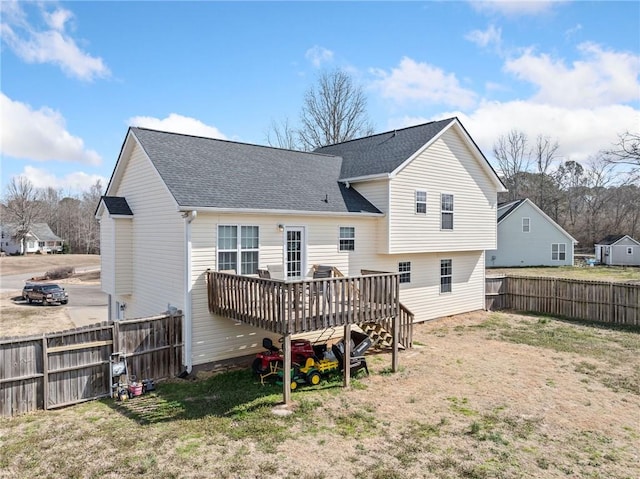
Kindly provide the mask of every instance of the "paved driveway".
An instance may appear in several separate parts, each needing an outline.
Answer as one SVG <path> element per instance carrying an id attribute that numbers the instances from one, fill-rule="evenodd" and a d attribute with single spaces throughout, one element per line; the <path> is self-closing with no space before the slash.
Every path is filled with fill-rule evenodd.
<path id="1" fill-rule="evenodd" d="M 77 327 L 88 325 L 107 320 L 107 295 L 101 291 L 99 284 L 60 284 L 66 289 L 69 294 L 69 301 L 68 305 L 59 307 L 65 308 L 70 318 Z M 18 275 L 0 276 L 0 293 L 13 293 L 20 294 L 26 279 L 33 277 L 43 276 L 44 272 L 31 272 Z M 76 268 L 76 273 L 94 271 L 99 269 L 94 266 L 85 268 Z"/>

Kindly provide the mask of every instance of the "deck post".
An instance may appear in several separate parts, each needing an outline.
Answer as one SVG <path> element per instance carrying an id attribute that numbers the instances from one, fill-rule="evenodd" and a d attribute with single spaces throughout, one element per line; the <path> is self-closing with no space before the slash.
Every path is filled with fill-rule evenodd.
<path id="1" fill-rule="evenodd" d="M 398 372 L 398 360 L 399 362 L 398 354 L 398 350 L 399 350 L 398 346 L 399 340 L 398 342 L 399 334 L 399 319 L 397 314 L 392 317 L 392 336 L 393 334 L 392 342 L 393 346 L 392 347 L 392 372 Z"/>
<path id="2" fill-rule="evenodd" d="M 291 405 L 291 370 L 292 366 L 291 355 L 291 334 L 287 332 L 284 336 L 283 345 L 284 358 L 283 371 L 283 397 L 285 405 Z"/>
<path id="3" fill-rule="evenodd" d="M 346 323 L 344 326 L 344 339 L 343 341 L 344 345 L 343 368 L 343 386 L 347 389 L 350 385 L 350 375 L 351 353 L 351 333 L 350 335 L 351 325 Z"/>

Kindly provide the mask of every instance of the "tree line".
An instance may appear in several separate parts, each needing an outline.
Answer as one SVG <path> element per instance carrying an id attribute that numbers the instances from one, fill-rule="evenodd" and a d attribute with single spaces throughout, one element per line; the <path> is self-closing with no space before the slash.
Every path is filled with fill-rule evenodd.
<path id="1" fill-rule="evenodd" d="M 34 223 L 47 223 L 53 232 L 64 240 L 63 252 L 86 254 L 100 254 L 100 243 L 99 224 L 95 217 L 95 212 L 103 192 L 103 187 L 99 180 L 86 191 L 79 194 L 65 194 L 62 189 L 56 189 L 52 187 L 42 188 L 36 188 L 31 181 L 24 177 L 20 176 L 12 178 L 8 185 L 2 205 L 2 223 L 12 226 L 15 242 L 22 242 Z"/>
<path id="2" fill-rule="evenodd" d="M 501 177 L 509 191 L 500 195 L 500 200 L 504 202 L 528 197 L 539 207 L 578 241 L 578 250 L 590 251 L 596 242 L 611 234 L 627 234 L 635 238 L 640 237 L 640 135 L 630 132 L 621 133 L 611 149 L 597 152 L 583 163 L 568 159 L 563 159 L 558 156 L 559 143 L 541 135 L 531 141 L 525 133 L 515 130 L 498 137 L 494 144 L 493 151 Z"/>

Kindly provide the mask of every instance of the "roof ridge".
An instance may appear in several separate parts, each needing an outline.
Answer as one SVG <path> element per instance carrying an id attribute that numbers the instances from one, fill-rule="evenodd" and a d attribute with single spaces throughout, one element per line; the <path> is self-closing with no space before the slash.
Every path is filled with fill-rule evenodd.
<path id="1" fill-rule="evenodd" d="M 346 144 L 352 142 L 373 138 L 380 136 L 387 135 L 391 133 L 397 133 L 398 131 L 402 131 L 434 124 L 442 122 L 449 122 L 458 118 L 454 116 L 446 119 L 439 120 L 435 120 L 428 122 L 422 123 L 417 125 L 413 125 L 397 129 L 389 130 L 386 131 L 348 140 L 342 142 L 334 143 L 318 147 L 318 149 L 323 148 Z"/>
<path id="2" fill-rule="evenodd" d="M 294 153 L 316 155 L 338 158 L 341 156 L 331 154 L 312 151 L 299 150 L 284 148 L 245 142 L 218 138 L 215 138 L 197 135 L 161 130 L 150 128 L 135 126 L 130 126 L 129 129 L 134 130 L 142 130 L 157 133 L 167 134 L 199 139 L 216 141 L 231 144 L 263 148 L 290 152 Z"/>

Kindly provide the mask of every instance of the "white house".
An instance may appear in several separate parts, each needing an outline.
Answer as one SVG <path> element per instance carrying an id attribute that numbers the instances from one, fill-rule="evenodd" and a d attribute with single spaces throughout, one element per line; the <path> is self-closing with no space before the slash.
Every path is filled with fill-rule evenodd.
<path id="1" fill-rule="evenodd" d="M 54 234 L 47 223 L 33 223 L 27 234 L 22 242 L 15 241 L 16 229 L 14 225 L 6 224 L 0 225 L 0 249 L 7 254 L 45 253 L 57 253 L 62 252 L 63 244 L 63 239 Z"/>
<path id="2" fill-rule="evenodd" d="M 109 319 L 154 315 L 174 307 L 184 311 L 185 365 L 189 372 L 192 366 L 255 353 L 260 350 L 263 331 L 209 311 L 206 271 L 234 270 L 239 275 L 254 275 L 259 268 L 278 266 L 286 282 L 306 277 L 314 264 L 331 265 L 347 276 L 359 276 L 362 270 L 400 272 L 400 301 L 420 321 L 484 308 L 484 250 L 496 247 L 497 193 L 506 189 L 457 118 L 452 118 L 329 146 L 308 153 L 136 128 L 128 131 L 105 195 L 95 213 L 101 224 L 102 287 L 109 297 Z"/>
<path id="3" fill-rule="evenodd" d="M 485 259 L 487 267 L 553 266 L 574 266 L 574 246 L 578 242 L 529 199 L 523 199 L 498 205 L 498 217 L 497 222 L 498 234 L 497 249 L 487 250 Z"/>
<path id="4" fill-rule="evenodd" d="M 596 261 L 603 264 L 610 265 L 627 265 L 640 266 L 640 242 L 627 235 L 610 235 L 595 244 Z"/>

